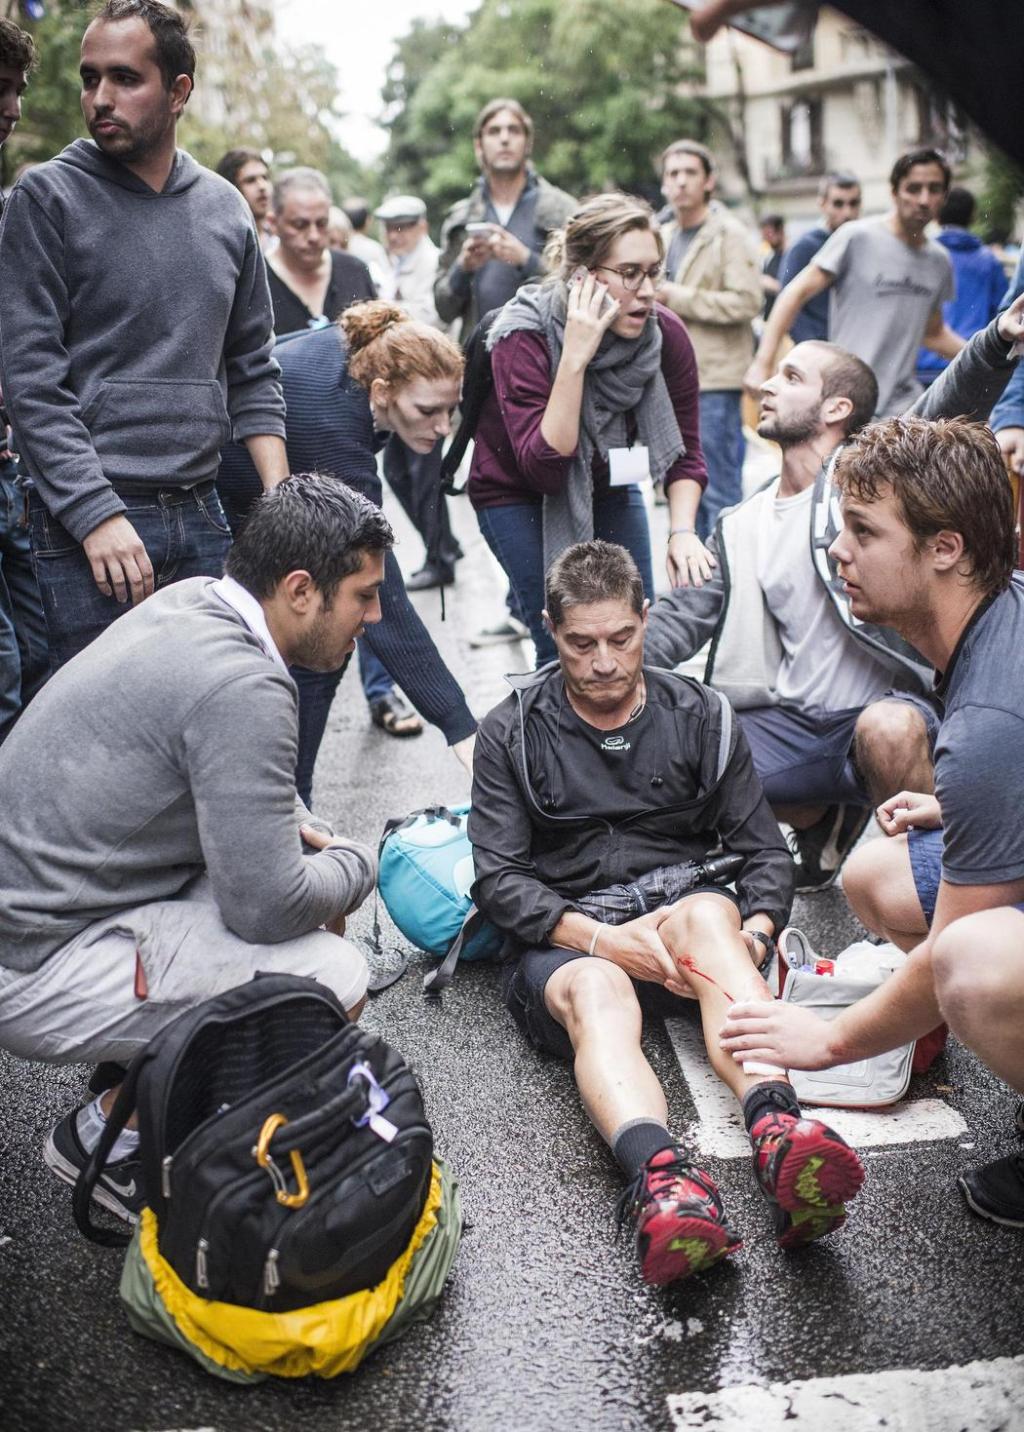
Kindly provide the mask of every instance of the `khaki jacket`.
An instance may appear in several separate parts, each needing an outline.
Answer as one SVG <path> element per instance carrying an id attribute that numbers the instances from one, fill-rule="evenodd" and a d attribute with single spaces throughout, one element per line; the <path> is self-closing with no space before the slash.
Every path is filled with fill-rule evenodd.
<path id="1" fill-rule="evenodd" d="M 669 275 L 663 302 L 685 321 L 697 358 L 701 391 L 739 389 L 754 352 L 752 320 L 761 313 L 763 301 L 759 261 L 753 238 L 719 203 L 712 203 L 710 212 L 675 274 Z M 662 226 L 666 252 L 678 227 L 674 220 Z"/>

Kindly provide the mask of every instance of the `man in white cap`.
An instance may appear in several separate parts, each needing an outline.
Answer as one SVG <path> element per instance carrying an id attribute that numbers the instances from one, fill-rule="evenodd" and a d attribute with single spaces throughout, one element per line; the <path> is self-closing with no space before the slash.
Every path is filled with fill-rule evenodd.
<path id="1" fill-rule="evenodd" d="M 440 251 L 429 236 L 426 206 L 422 199 L 411 195 L 397 195 L 386 199 L 374 213 L 383 226 L 389 265 L 381 291 L 381 297 L 397 302 L 415 319 L 443 328 L 434 302 L 433 287 L 436 276 Z"/>
<path id="2" fill-rule="evenodd" d="M 456 561 L 463 554 L 451 530 L 448 508 L 439 486 L 443 439 L 426 455 L 415 453 L 395 435 L 390 436 L 384 454 L 384 473 L 391 487 L 424 542 L 425 558 L 422 567 L 405 579 L 408 591 L 425 590 L 453 583 Z M 386 199 L 374 213 L 384 230 L 389 267 L 381 288 L 381 297 L 399 304 L 413 319 L 444 329 L 435 305 L 433 293 L 440 251 L 429 236 L 425 201 L 413 195 L 397 195 Z"/>

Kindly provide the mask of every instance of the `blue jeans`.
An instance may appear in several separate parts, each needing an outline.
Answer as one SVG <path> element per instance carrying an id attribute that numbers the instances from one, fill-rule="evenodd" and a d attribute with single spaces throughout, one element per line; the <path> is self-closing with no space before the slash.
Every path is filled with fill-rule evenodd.
<path id="1" fill-rule="evenodd" d="M 708 471 L 708 483 L 699 507 L 696 521 L 697 533 L 704 542 L 713 531 L 720 511 L 742 500 L 742 470 L 745 452 L 741 415 L 741 390 L 722 390 L 699 393 L 701 443 Z"/>
<path id="2" fill-rule="evenodd" d="M 545 606 L 545 581 L 541 503 L 529 503 L 483 508 L 476 512 L 481 532 L 508 577 L 511 589 L 534 642 L 538 667 L 556 658 L 556 648 L 543 623 L 542 613 Z M 594 498 L 594 537 L 625 546 L 637 564 L 647 597 L 653 599 L 654 593 L 649 530 L 643 496 L 638 486 L 608 488 Z"/>
<path id="3" fill-rule="evenodd" d="M 49 655 L 44 617 L 37 583 L 32 567 L 27 511 L 27 486 L 17 480 L 17 465 L 9 459 L 0 461 L 0 743 L 7 736 L 20 712 L 45 681 L 49 673 Z"/>
<path id="4" fill-rule="evenodd" d="M 32 555 L 49 636 L 52 670 L 56 670 L 87 646 L 130 607 L 99 591 L 83 548 L 49 512 L 35 491 L 30 494 Z M 127 518 L 146 547 L 154 572 L 157 589 L 189 576 L 221 577 L 232 536 L 212 480 L 189 489 L 166 488 L 121 494 Z"/>
<path id="5" fill-rule="evenodd" d="M 359 671 L 366 701 L 370 704 L 389 694 L 394 688 L 394 683 L 388 671 L 362 638 L 357 642 Z"/>

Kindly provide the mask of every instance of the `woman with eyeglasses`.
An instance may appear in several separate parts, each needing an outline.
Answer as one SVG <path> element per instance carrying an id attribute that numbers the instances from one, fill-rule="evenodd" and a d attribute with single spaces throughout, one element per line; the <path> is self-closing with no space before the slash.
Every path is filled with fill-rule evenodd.
<path id="1" fill-rule="evenodd" d="M 476 428 L 469 492 L 483 534 L 509 579 L 534 639 L 538 666 L 556 657 L 554 645 L 543 621 L 545 572 L 563 549 L 593 536 L 624 545 L 637 563 L 649 599 L 654 596 L 650 538 L 641 482 L 648 476 L 663 483 L 671 512 L 667 564 L 671 584 L 701 586 L 715 562 L 695 533 L 696 513 L 708 477 L 699 439 L 698 376 L 693 349 L 682 320 L 654 301 L 664 262 L 663 241 L 650 206 L 624 194 L 604 194 L 585 203 L 553 237 L 545 254 L 552 274 L 542 285 L 522 289 L 500 312 L 487 334 L 494 381 Z"/>

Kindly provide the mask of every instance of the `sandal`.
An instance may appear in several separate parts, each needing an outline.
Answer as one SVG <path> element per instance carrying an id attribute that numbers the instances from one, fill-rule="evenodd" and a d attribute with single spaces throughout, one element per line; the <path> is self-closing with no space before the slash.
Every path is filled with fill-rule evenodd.
<path id="1" fill-rule="evenodd" d="M 370 717 L 374 725 L 396 738 L 406 738 L 421 735 L 424 728 L 422 719 L 403 699 L 396 691 L 393 690 L 369 704 Z"/>

